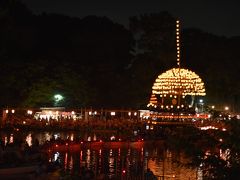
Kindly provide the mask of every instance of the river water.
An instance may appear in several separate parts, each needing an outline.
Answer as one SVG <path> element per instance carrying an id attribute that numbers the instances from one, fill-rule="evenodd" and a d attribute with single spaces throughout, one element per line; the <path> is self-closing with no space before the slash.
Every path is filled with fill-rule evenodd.
<path id="1" fill-rule="evenodd" d="M 163 179 L 186 180 L 202 180 L 202 173 L 200 168 L 192 167 L 188 165 L 191 161 L 191 158 L 186 156 L 183 152 L 181 152 L 167 148 L 164 142 L 159 142 L 161 143 L 148 144 L 141 146 L 133 147 L 135 146 L 125 146 L 114 148 L 110 147 L 92 148 L 91 147 L 81 148 L 73 151 L 69 150 L 61 150 L 55 149 L 48 152 L 48 161 L 53 162 L 58 161 L 62 166 L 65 172 L 72 174 L 82 173 L 80 172 L 84 169 L 90 169 L 98 176 L 104 175 L 110 179 L 122 177 L 121 179 L 143 179 L 144 173 L 149 168 L 159 179 Z M 25 132 L 14 131 L 16 132 L 1 132 L 1 138 L 4 143 L 13 143 L 17 139 L 21 139 L 27 142 L 31 146 L 35 139 L 38 139 L 39 143 L 43 145 L 46 141 L 50 141 L 51 138 L 55 139 L 60 138 L 64 140 L 74 141 L 76 139 L 80 139 L 84 141 L 94 141 L 102 138 L 98 133 L 90 134 L 82 134 L 79 132 Z M 109 134 L 109 138 L 115 138 L 113 134 Z"/>

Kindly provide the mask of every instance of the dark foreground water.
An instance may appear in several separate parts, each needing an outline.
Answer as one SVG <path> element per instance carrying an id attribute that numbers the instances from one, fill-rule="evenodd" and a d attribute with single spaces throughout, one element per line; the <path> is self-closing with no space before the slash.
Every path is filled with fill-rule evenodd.
<path id="1" fill-rule="evenodd" d="M 157 143 L 150 143 L 140 146 L 108 147 L 100 148 L 102 147 L 96 148 L 86 147 L 73 150 L 63 150 L 57 149 L 49 151 L 47 149 L 48 155 L 48 160 L 51 162 L 59 162 L 65 172 L 73 175 L 75 174 L 79 174 L 85 169 L 91 169 L 97 177 L 105 176 L 105 179 L 109 178 L 112 179 L 143 179 L 144 173 L 148 168 L 160 179 L 165 179 L 188 180 L 202 180 L 202 173 L 200 168 L 188 166 L 191 162 L 191 158 L 186 156 L 184 153 L 168 149 L 163 141 Z M 40 132 L 36 133 L 30 132 L 1 132 L 1 138 L 5 144 L 12 143 L 17 139 L 21 139 L 27 142 L 31 146 L 35 139 L 38 139 L 41 145 L 52 138 L 60 138 L 64 140 L 75 141 L 75 139 L 80 139 L 84 141 L 97 140 L 103 137 L 97 133 L 91 134 L 84 134 L 74 132 L 70 133 L 66 132 L 57 133 L 49 132 Z M 107 138 L 115 138 L 114 133 L 110 133 Z"/>

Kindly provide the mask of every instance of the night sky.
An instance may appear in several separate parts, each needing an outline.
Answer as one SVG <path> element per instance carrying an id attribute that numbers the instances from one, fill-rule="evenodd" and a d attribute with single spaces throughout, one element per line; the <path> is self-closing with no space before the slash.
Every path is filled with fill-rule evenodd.
<path id="1" fill-rule="evenodd" d="M 214 34 L 228 36 L 240 36 L 240 13 L 239 9 L 240 1 L 236 0 L 177 0 L 168 0 L 163 1 L 159 0 L 134 0 L 124 1 L 90 0 L 86 1 L 72 0 L 22 0 L 31 9 L 36 13 L 46 12 L 59 13 L 71 16 L 84 17 L 88 15 L 106 16 L 114 21 L 128 26 L 128 16 L 134 16 L 145 13 L 154 13 L 162 11 L 168 11 L 173 15 L 180 18 L 183 23 L 183 27 L 195 27 Z"/>

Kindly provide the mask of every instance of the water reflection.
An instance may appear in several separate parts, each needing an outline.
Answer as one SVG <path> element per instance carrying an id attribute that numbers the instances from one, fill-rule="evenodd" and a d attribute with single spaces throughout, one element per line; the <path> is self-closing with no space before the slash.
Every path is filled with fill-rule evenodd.
<path id="1" fill-rule="evenodd" d="M 29 134 L 28 134 L 25 141 L 27 142 L 28 146 L 32 147 L 30 146 L 32 146 L 32 137 L 31 133 Z"/>
<path id="2" fill-rule="evenodd" d="M 193 168 L 183 165 L 188 163 L 191 160 L 182 153 L 167 149 L 162 143 L 158 145 L 149 145 L 141 147 L 125 147 L 109 148 L 107 147 L 98 149 L 89 147 L 79 149 L 78 151 L 56 151 L 58 150 L 48 151 L 49 162 L 59 162 L 64 170 L 73 174 L 80 174 L 83 168 L 93 170 L 96 176 L 99 176 L 103 174 L 108 176 L 108 178 L 122 177 L 124 176 L 129 179 L 141 179 L 144 177 L 144 173 L 149 168 L 154 174 L 160 178 L 164 176 L 165 179 L 186 180 L 193 179 L 202 180 L 202 172 L 200 168 Z M 39 133 L 27 132 L 22 134 L 22 139 L 25 140 L 30 147 L 37 138 L 41 144 L 52 139 L 50 138 L 59 138 L 72 141 L 86 137 L 86 142 L 90 136 L 93 139 L 101 139 L 94 133 L 93 136 L 80 134 L 81 133 L 63 133 L 43 132 Z M 1 137 L 4 141 L 5 144 L 13 142 L 16 138 L 20 138 L 19 134 L 6 133 L 1 135 Z"/>
<path id="3" fill-rule="evenodd" d="M 13 143 L 14 141 L 13 134 L 11 134 L 9 141 L 9 143 Z"/>
<path id="4" fill-rule="evenodd" d="M 120 149 L 122 148 L 114 149 L 99 149 L 98 151 L 90 149 L 84 149 L 79 152 L 62 152 L 50 153 L 49 155 L 52 161 L 56 161 L 59 157 L 60 161 L 64 166 L 64 170 L 75 174 L 77 173 L 81 173 L 81 169 L 85 168 L 93 170 L 96 175 L 106 174 L 110 178 L 118 177 L 123 175 L 125 173 L 127 177 L 131 178 L 132 177 L 139 178 L 139 179 L 143 177 L 145 171 L 149 168 L 153 171 L 154 174 L 160 177 L 164 176 L 166 178 L 172 178 L 181 180 L 198 179 L 198 180 L 202 179 L 202 175 L 200 169 L 194 169 L 181 165 L 180 162 L 185 163 L 183 158 L 179 157 L 180 154 L 175 154 L 167 150 L 162 149 L 162 147 L 149 148 L 145 148 L 140 150 L 136 149 Z M 142 152 L 143 149 L 144 155 Z"/>

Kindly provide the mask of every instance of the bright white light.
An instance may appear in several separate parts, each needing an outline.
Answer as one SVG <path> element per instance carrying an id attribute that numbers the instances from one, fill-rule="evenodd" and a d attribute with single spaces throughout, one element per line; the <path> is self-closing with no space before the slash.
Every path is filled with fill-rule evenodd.
<path id="1" fill-rule="evenodd" d="M 110 139 L 112 141 L 116 140 L 115 139 L 115 136 L 111 136 Z"/>
<path id="2" fill-rule="evenodd" d="M 27 114 L 31 115 L 33 113 L 30 109 L 29 111 L 28 109 Z"/>
<path id="3" fill-rule="evenodd" d="M 57 95 L 54 95 L 55 101 L 58 102 L 62 100 L 63 100 L 63 96 L 59 94 L 55 94 Z"/>
<path id="4" fill-rule="evenodd" d="M 14 113 L 15 113 L 15 110 L 13 108 L 11 112 Z"/>
<path id="5" fill-rule="evenodd" d="M 115 112 L 111 112 L 111 116 L 115 116 L 116 113 Z"/>
<path id="6" fill-rule="evenodd" d="M 57 161 L 59 157 L 60 153 L 59 155 L 59 152 L 56 152 L 54 155 L 54 161 Z"/>
<path id="7" fill-rule="evenodd" d="M 58 135 L 56 134 L 54 134 L 54 139 L 57 140 L 58 139 Z"/>
<path id="8" fill-rule="evenodd" d="M 225 108 L 226 111 L 230 109 L 229 108 L 227 105 Z"/>
<path id="9" fill-rule="evenodd" d="M 202 103 L 203 103 L 203 99 L 200 99 L 199 102 Z"/>
<path id="10" fill-rule="evenodd" d="M 204 127 L 200 127 L 201 130 L 207 130 L 210 129 L 217 130 L 219 129 L 213 126 L 206 126 Z"/>

